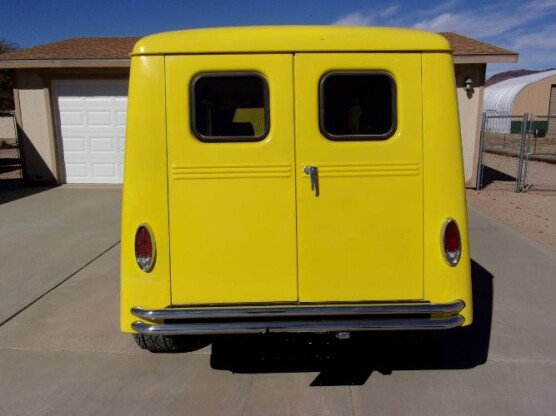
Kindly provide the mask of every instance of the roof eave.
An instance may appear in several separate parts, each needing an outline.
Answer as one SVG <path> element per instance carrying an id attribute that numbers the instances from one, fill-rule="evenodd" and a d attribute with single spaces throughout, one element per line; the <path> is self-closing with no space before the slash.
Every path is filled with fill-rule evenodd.
<path id="1" fill-rule="evenodd" d="M 0 60 L 0 68 L 9 69 L 34 69 L 57 68 L 123 68 L 130 67 L 130 59 L 39 59 L 37 60 Z"/>
<path id="2" fill-rule="evenodd" d="M 464 64 L 487 63 L 518 63 L 518 54 L 479 54 L 475 55 L 454 55 L 453 60 L 455 64 Z"/>
<path id="3" fill-rule="evenodd" d="M 33 60 L 0 60 L 0 68 L 9 69 L 35 69 L 58 68 L 126 68 L 130 67 L 130 59 L 35 59 Z M 483 54 L 479 55 L 453 55 L 454 64 L 492 63 L 516 63 L 518 60 L 518 55 L 490 55 Z"/>

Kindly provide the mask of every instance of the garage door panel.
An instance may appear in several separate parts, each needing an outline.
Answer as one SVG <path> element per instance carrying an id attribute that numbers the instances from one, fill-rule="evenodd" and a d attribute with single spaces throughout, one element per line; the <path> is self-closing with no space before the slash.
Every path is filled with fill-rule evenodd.
<path id="1" fill-rule="evenodd" d="M 65 139 L 64 144 L 65 145 L 64 149 L 66 153 L 76 153 L 81 154 L 86 153 L 87 150 L 85 138 L 73 138 L 69 137 Z"/>
<path id="2" fill-rule="evenodd" d="M 118 146 L 117 140 L 111 137 L 105 138 L 100 137 L 90 138 L 91 150 L 93 152 L 97 152 L 101 153 L 106 152 L 117 152 L 117 144 Z"/>
<path id="3" fill-rule="evenodd" d="M 98 163 L 93 163 L 92 166 L 92 172 L 94 176 L 98 178 L 100 177 L 111 178 L 116 176 L 117 168 L 114 164 Z"/>
<path id="4" fill-rule="evenodd" d="M 112 119 L 112 115 L 110 111 L 88 111 L 88 126 L 97 126 L 112 127 L 113 125 Z"/>
<path id="5" fill-rule="evenodd" d="M 61 137 L 62 155 L 67 183 L 121 183 L 123 176 L 123 166 L 125 143 L 125 126 L 127 114 L 127 81 L 120 80 L 106 81 L 75 81 L 58 81 L 54 83 L 54 91 L 59 113 L 59 129 Z"/>
<path id="6" fill-rule="evenodd" d="M 60 114 L 60 119 L 63 126 L 85 126 L 83 115 L 80 111 L 61 111 Z"/>
<path id="7" fill-rule="evenodd" d="M 66 163 L 65 167 L 66 169 L 66 175 L 76 178 L 80 178 L 84 180 L 90 176 L 87 164 L 83 163 Z"/>

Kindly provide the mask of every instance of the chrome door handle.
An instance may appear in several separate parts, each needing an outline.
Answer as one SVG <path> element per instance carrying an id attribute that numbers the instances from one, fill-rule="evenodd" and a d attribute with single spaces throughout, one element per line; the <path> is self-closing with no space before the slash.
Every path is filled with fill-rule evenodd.
<path id="1" fill-rule="evenodd" d="M 315 196 L 318 197 L 319 195 L 319 188 L 318 171 L 318 167 L 314 166 L 305 166 L 303 171 L 310 176 L 311 190 L 311 191 L 315 191 Z"/>

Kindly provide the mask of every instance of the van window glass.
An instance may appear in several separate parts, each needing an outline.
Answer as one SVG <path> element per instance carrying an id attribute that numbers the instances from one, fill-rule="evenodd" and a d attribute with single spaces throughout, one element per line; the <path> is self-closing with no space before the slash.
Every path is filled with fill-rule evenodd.
<path id="1" fill-rule="evenodd" d="M 245 74 L 205 74 L 198 76 L 193 80 L 191 89 L 192 131 L 199 140 L 213 142 L 246 141 L 256 141 L 264 139 L 269 129 L 269 119 L 268 86 L 266 80 L 258 74 Z"/>
<path id="2" fill-rule="evenodd" d="M 336 72 L 327 74 L 322 78 L 320 86 L 320 129 L 324 136 L 332 140 L 379 140 L 386 139 L 392 136 L 396 129 L 396 86 L 393 78 L 388 73 L 374 72 Z"/>

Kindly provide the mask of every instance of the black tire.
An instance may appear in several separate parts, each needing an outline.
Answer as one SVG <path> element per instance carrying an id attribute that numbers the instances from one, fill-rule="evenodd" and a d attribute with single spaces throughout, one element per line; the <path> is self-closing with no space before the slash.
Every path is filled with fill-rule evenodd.
<path id="1" fill-rule="evenodd" d="M 208 339 L 199 337 L 181 336 L 155 335 L 141 334 L 133 334 L 134 339 L 138 346 L 151 352 L 156 353 L 187 352 L 200 349 L 210 344 Z"/>

